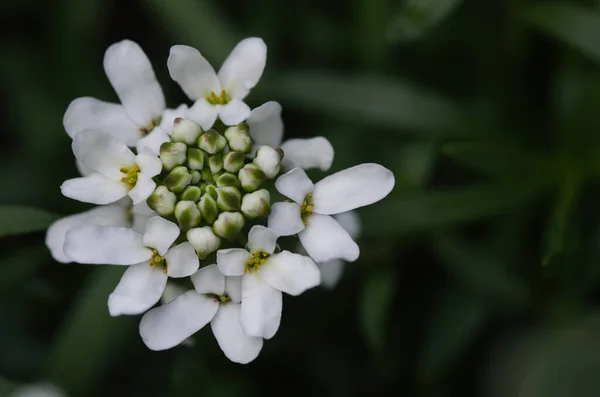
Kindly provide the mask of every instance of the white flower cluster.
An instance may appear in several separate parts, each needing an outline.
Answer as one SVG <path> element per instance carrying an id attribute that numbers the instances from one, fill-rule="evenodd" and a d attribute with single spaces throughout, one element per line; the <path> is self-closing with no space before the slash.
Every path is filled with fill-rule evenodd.
<path id="1" fill-rule="evenodd" d="M 233 362 L 248 363 L 257 357 L 265 340 L 273 337 L 279 328 L 282 311 L 282 293 L 296 296 L 321 283 L 320 267 L 333 266 L 333 271 L 322 272 L 330 285 L 338 278 L 341 261 L 355 261 L 360 249 L 353 239 L 357 232 L 357 222 L 351 210 L 382 200 L 394 187 L 394 175 L 378 164 L 363 164 L 335 173 L 314 184 L 302 169 L 315 168 L 327 171 L 333 160 L 333 149 L 325 137 L 282 141 L 283 129 L 280 104 L 270 101 L 251 111 L 244 99 L 261 78 L 266 62 L 266 46 L 260 38 L 249 38 L 237 44 L 217 74 L 196 48 L 179 45 L 172 47 L 167 65 L 171 76 L 194 103 L 169 110 L 148 59 L 138 45 L 130 41 L 117 42 L 106 51 L 103 67 L 122 104 L 114 104 L 87 97 L 74 100 L 65 112 L 64 127 L 73 140 L 72 147 L 82 176 L 62 183 L 62 194 L 75 200 L 100 205 L 94 209 L 59 220 L 48 229 L 47 244 L 57 261 L 129 266 L 107 303 L 112 316 L 143 314 L 139 333 L 150 350 L 169 349 L 181 343 L 209 323 L 223 353 Z M 165 299 L 168 280 L 190 277 L 193 288 L 174 298 Z M 280 236 L 297 235 L 302 246 L 299 254 L 284 250 L 276 243 Z M 289 200 L 271 203 L 273 180 L 275 189 Z"/>

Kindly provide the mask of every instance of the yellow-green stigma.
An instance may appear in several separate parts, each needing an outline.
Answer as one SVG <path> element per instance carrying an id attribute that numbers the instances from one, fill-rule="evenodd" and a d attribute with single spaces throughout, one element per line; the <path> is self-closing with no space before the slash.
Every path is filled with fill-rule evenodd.
<path id="1" fill-rule="evenodd" d="M 306 197 L 302 204 L 300 206 L 301 214 L 301 218 L 305 226 L 308 224 L 307 220 L 313 213 L 313 211 L 312 194 L 308 193 Z"/>
<path id="2" fill-rule="evenodd" d="M 220 95 L 215 94 L 212 90 L 211 93 L 204 98 L 211 104 L 214 105 L 224 105 L 229 103 L 231 99 L 231 98 L 227 93 L 225 90 L 222 90 Z"/>
<path id="3" fill-rule="evenodd" d="M 252 258 L 247 261 L 246 267 L 245 269 L 247 273 L 253 272 L 257 271 L 260 267 L 262 265 L 266 262 L 266 259 L 271 255 L 265 252 L 255 252 Z"/>
<path id="4" fill-rule="evenodd" d="M 163 119 L 159 118 L 149 122 L 147 126 L 145 127 L 140 128 L 140 132 L 145 136 L 149 134 L 152 130 L 160 124 L 162 120 Z"/>
<path id="5" fill-rule="evenodd" d="M 126 184 L 130 191 L 136 185 L 138 178 L 138 174 L 140 170 L 139 166 L 136 165 L 130 168 L 126 167 L 122 167 L 119 171 L 125 175 L 120 181 Z"/>
<path id="6" fill-rule="evenodd" d="M 167 263 L 165 258 L 164 257 L 159 255 L 159 253 L 155 250 L 153 250 L 150 261 L 149 265 L 152 266 L 158 266 L 162 267 L 163 270 L 166 274 L 167 270 Z"/>
<path id="7" fill-rule="evenodd" d="M 211 294 L 214 300 L 220 304 L 224 304 L 229 302 L 232 300 L 227 294 L 219 295 L 215 294 Z"/>

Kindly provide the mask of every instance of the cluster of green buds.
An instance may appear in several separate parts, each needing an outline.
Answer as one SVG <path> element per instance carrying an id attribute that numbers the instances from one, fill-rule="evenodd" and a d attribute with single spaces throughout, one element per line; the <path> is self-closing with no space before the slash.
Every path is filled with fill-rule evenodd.
<path id="1" fill-rule="evenodd" d="M 221 239 L 232 241 L 243 240 L 241 232 L 248 221 L 269 215 L 270 209 L 270 194 L 264 185 L 279 174 L 283 154 L 281 150 L 266 146 L 254 147 L 247 123 L 229 127 L 217 124 L 205 132 L 198 123 L 178 117 L 174 123 L 170 141 L 161 144 L 159 156 L 163 166 L 161 174 L 153 178 L 157 186 L 147 201 L 148 205 L 161 216 L 177 223 L 201 259 L 221 247 Z"/>

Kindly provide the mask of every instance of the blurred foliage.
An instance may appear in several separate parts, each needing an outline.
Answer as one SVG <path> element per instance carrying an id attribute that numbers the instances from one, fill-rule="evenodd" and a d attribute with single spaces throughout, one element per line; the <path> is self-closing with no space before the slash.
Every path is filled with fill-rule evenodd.
<path id="1" fill-rule="evenodd" d="M 409 0 L 292 1 L 260 0 L 151 0 L 129 1 L 71 0 L 4 0 L 0 5 L 2 24 L 0 64 L 4 141 L 1 147 L 0 234 L 3 260 L 0 269 L 0 396 L 6 396 L 15 385 L 44 380 L 58 383 L 74 397 L 131 396 L 157 397 L 278 395 L 379 396 L 597 397 L 600 393 L 597 371 L 600 366 L 600 235 L 598 202 L 600 169 L 600 5 L 597 1 Z M 77 174 L 61 118 L 69 102 L 80 95 L 116 100 L 102 70 L 103 51 L 112 43 L 127 37 L 140 43 L 150 57 L 171 107 L 187 100 L 167 74 L 166 60 L 171 44 L 195 45 L 213 64 L 221 63 L 238 40 L 253 35 L 264 37 L 269 49 L 267 68 L 259 86 L 248 98 L 252 107 L 272 99 L 282 102 L 287 137 L 326 136 L 336 148 L 335 171 L 361 162 L 380 162 L 396 173 L 397 187 L 385 201 L 360 211 L 364 226 L 360 260 L 348 266 L 340 284 L 331 291 L 319 288 L 294 299 L 285 299 L 282 327 L 254 363 L 243 367 L 226 361 L 208 329 L 197 334 L 194 346 L 157 353 L 146 350 L 137 334 L 137 317 L 109 318 L 105 300 L 120 276 L 120 269 L 53 263 L 44 246 L 43 229 L 60 214 L 73 214 L 88 207 L 60 196 L 60 182 Z"/>

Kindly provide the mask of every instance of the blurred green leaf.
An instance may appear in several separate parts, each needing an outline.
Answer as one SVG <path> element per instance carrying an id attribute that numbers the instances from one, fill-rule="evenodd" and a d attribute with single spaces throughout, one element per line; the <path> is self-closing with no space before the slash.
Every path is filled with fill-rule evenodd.
<path id="1" fill-rule="evenodd" d="M 1 377 L 0 378 L 0 396 L 7 396 L 16 389 L 16 386 L 7 380 Z"/>
<path id="2" fill-rule="evenodd" d="M 379 349 L 383 348 L 386 336 L 387 323 L 390 307 L 394 297 L 396 276 L 390 272 L 373 274 L 366 281 L 362 290 L 360 312 L 361 322 L 367 342 L 375 349 Z"/>
<path id="3" fill-rule="evenodd" d="M 416 142 L 412 143 L 408 143 L 399 148 L 393 147 L 381 149 L 385 151 L 388 150 L 393 152 L 393 156 L 389 156 L 394 160 L 394 165 L 389 168 L 393 169 L 396 179 L 396 188 L 414 190 L 422 188 L 431 174 L 433 168 L 436 152 L 434 144 L 429 142 Z"/>
<path id="4" fill-rule="evenodd" d="M 19 247 L 12 249 L 7 249 L 3 251 L 3 261 L 0 267 L 2 270 L 2 278 L 0 278 L 0 290 L 7 289 L 22 288 L 23 281 L 33 275 L 39 267 L 45 263 L 49 258 L 50 254 L 45 246 L 41 244 L 35 244 L 35 245 Z"/>
<path id="5" fill-rule="evenodd" d="M 580 7 L 576 5 L 565 3 L 551 3 L 547 4 L 541 3 L 536 5 L 524 8 L 521 13 L 522 17 L 533 26 L 579 50 L 596 61 L 600 63 L 600 41 L 597 40 L 600 36 L 600 13 L 594 10 Z"/>
<path id="6" fill-rule="evenodd" d="M 16 235 L 23 234 L 45 230 L 52 222 L 60 217 L 44 210 L 35 208 L 15 205 L 2 205 L 0 208 L 0 237 L 11 235 Z"/>
<path id="7" fill-rule="evenodd" d="M 462 0 L 404 0 L 398 13 L 389 26 L 387 34 L 389 40 L 393 42 L 401 42 L 417 40 L 450 15 L 462 2 Z"/>

